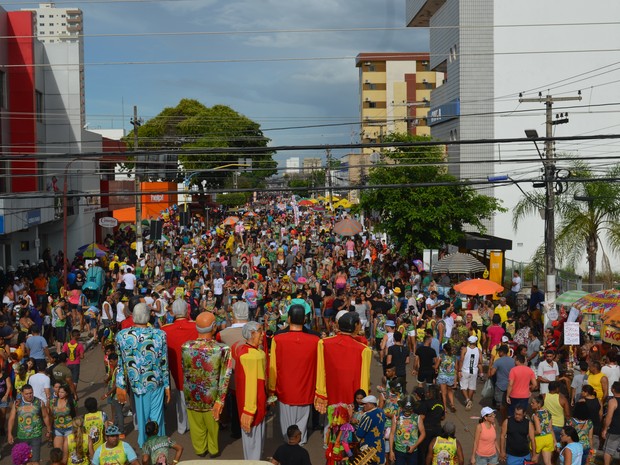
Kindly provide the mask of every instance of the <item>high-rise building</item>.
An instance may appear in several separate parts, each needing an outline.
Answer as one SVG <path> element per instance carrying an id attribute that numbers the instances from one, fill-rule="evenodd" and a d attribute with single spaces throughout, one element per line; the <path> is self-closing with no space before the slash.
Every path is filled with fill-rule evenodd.
<path id="1" fill-rule="evenodd" d="M 386 135 L 393 133 L 406 133 L 425 136 L 430 134 L 427 118 L 432 90 L 442 83 L 444 75 L 440 72 L 430 70 L 430 55 L 426 53 L 360 53 L 356 58 L 356 66 L 359 70 L 359 81 L 361 128 L 360 139 L 362 143 L 370 143 L 381 142 Z M 364 149 L 358 154 L 348 154 L 350 164 L 349 179 L 351 184 L 358 184 L 363 181 L 371 161 L 372 149 Z M 356 192 L 352 191 L 352 201 L 357 197 Z"/>
<path id="2" fill-rule="evenodd" d="M 406 22 L 409 27 L 430 27 L 430 69 L 444 74 L 443 84 L 430 92 L 431 104 L 427 121 L 434 139 L 448 141 L 494 139 L 494 4 L 493 0 L 406 0 Z M 447 154 L 451 173 L 463 179 L 484 178 L 493 173 L 494 148 L 492 144 L 448 145 Z M 486 223 L 488 233 L 493 235 L 493 221 Z M 493 196 L 493 189 L 487 188 L 482 193 Z M 460 162 L 480 162 L 464 164 Z"/>
<path id="3" fill-rule="evenodd" d="M 303 174 L 308 176 L 311 172 L 323 169 L 322 168 L 322 162 L 321 158 L 315 157 L 307 157 L 303 159 Z"/>
<path id="4" fill-rule="evenodd" d="M 291 175 L 298 175 L 300 172 L 300 158 L 298 157 L 291 157 L 287 159 L 286 160 L 286 166 L 285 173 Z"/>

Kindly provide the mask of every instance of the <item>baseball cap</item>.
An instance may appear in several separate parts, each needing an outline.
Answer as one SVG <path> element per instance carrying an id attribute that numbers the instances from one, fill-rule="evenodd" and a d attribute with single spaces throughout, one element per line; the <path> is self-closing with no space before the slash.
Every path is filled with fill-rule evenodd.
<path id="1" fill-rule="evenodd" d="M 483 418 L 490 414 L 495 413 L 495 410 L 490 407 L 486 406 L 488 407 L 483 407 L 481 411 L 481 417 Z"/>
<path id="2" fill-rule="evenodd" d="M 365 397 L 364 397 L 361 402 L 364 404 L 369 403 L 378 404 L 377 398 L 373 395 L 369 395 Z"/>
<path id="3" fill-rule="evenodd" d="M 395 322 L 391 320 L 387 320 L 385 323 L 385 326 L 394 327 L 395 327 Z"/>
<path id="4" fill-rule="evenodd" d="M 508 337 L 504 335 L 501 340 L 503 341 L 501 342 L 509 342 L 509 338 Z"/>
<path id="5" fill-rule="evenodd" d="M 342 316 L 348 313 L 348 310 L 341 310 L 336 314 L 335 321 L 338 322 Z"/>
<path id="6" fill-rule="evenodd" d="M 393 291 L 394 291 L 395 294 L 399 294 L 401 293 L 401 289 L 399 287 L 395 287 Z"/>
<path id="7" fill-rule="evenodd" d="M 475 336 L 469 336 L 468 338 L 468 342 L 471 343 L 476 343 L 478 340 L 479 339 Z"/>

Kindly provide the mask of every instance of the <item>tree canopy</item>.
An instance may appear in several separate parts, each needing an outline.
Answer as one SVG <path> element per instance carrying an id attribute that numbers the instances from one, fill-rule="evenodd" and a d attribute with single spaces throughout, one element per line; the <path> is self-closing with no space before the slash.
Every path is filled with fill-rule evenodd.
<path id="1" fill-rule="evenodd" d="M 379 166 L 369 171 L 368 185 L 426 183 L 445 183 L 450 184 L 416 188 L 388 188 L 366 189 L 361 194 L 360 207 L 366 212 L 375 214 L 378 218 L 376 228 L 388 234 L 403 254 L 420 253 L 425 249 L 442 247 L 446 244 L 456 244 L 464 235 L 464 225 L 469 225 L 481 232 L 485 232 L 484 220 L 491 219 L 496 211 L 503 211 L 499 201 L 495 198 L 477 193 L 473 188 L 459 184 L 457 178 L 449 174 L 442 163 L 445 157 L 441 147 L 415 147 L 383 151 L 384 162 Z M 393 134 L 385 138 L 383 142 L 429 141 L 429 138 L 404 134 Z"/>
<path id="2" fill-rule="evenodd" d="M 144 149 L 163 150 L 170 149 L 170 154 L 183 149 L 212 148 L 246 148 L 267 147 L 269 140 L 262 132 L 259 124 L 225 105 L 206 106 L 194 99 L 182 99 L 177 106 L 165 108 L 159 114 L 142 125 L 138 128 L 139 148 Z M 179 155 L 181 178 L 191 175 L 191 183 L 200 186 L 204 179 L 210 187 L 230 186 L 232 175 L 231 170 L 242 170 L 244 178 L 250 180 L 252 185 L 257 186 L 261 181 L 275 173 L 276 163 L 272 158 L 273 152 L 251 152 L 227 153 L 212 152 L 201 154 Z M 252 171 L 243 167 L 230 167 L 219 172 L 217 168 L 225 165 L 239 163 L 239 158 L 252 158 Z M 125 138 L 131 148 L 133 142 L 133 131 Z"/>

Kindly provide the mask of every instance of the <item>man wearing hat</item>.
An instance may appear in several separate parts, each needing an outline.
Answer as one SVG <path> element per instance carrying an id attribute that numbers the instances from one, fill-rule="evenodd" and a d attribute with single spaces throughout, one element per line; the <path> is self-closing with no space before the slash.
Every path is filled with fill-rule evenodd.
<path id="1" fill-rule="evenodd" d="M 459 368 L 456 374 L 458 380 L 460 377 L 460 386 L 466 401 L 465 410 L 471 410 L 473 403 L 473 397 L 476 390 L 476 384 L 478 373 L 482 373 L 482 352 L 477 346 L 478 339 L 475 335 L 468 338 L 468 346 L 461 348 L 461 356 L 459 360 Z"/>
<path id="2" fill-rule="evenodd" d="M 188 425 L 187 407 L 184 396 L 183 381 L 183 368 L 181 360 L 181 348 L 184 342 L 195 340 L 198 336 L 196 325 L 188 320 L 188 304 L 182 299 L 176 299 L 172 305 L 175 321 L 160 328 L 166 333 L 167 338 L 168 356 L 170 373 L 175 382 L 176 390 L 177 432 L 182 435 L 187 431 Z"/>
<path id="3" fill-rule="evenodd" d="M 227 345 L 216 342 L 213 337 L 217 328 L 215 317 L 211 312 L 203 312 L 196 318 L 195 329 L 198 338 L 186 342 L 181 346 L 184 398 L 187 404 L 192 444 L 196 454 L 203 457 L 209 453 L 212 459 L 219 455 L 218 435 L 219 431 L 218 422 L 224 405 L 232 371 L 232 362 L 230 349 Z"/>
<path id="4" fill-rule="evenodd" d="M 422 445 L 426 435 L 424 427 L 424 422 L 419 420 L 419 415 L 414 412 L 415 399 L 411 394 L 399 399 L 398 404 L 401 410 L 395 409 L 391 419 L 391 424 L 389 441 L 390 445 L 389 449 L 390 461 L 393 463 L 416 463 L 418 455 L 418 448 Z"/>
<path id="5" fill-rule="evenodd" d="M 233 311 L 233 322 L 231 326 L 221 331 L 216 334 L 216 340 L 223 343 L 232 348 L 237 343 L 243 341 L 242 330 L 243 326 L 248 322 L 249 316 L 249 307 L 246 301 L 238 301 L 232 305 Z M 227 412 L 230 417 L 231 425 L 231 437 L 235 439 L 241 438 L 241 431 L 235 393 L 236 389 L 234 375 L 229 384 L 229 392 L 226 402 L 227 408 Z M 234 374 L 235 362 L 233 358 L 233 374 Z"/>
<path id="6" fill-rule="evenodd" d="M 288 318 L 289 326 L 288 331 L 278 333 L 273 337 L 270 350 L 269 379 L 269 394 L 278 396 L 282 435 L 286 439 L 289 426 L 298 425 L 302 433 L 301 444 L 305 444 L 307 440 L 307 427 L 314 396 L 314 388 L 316 383 L 317 355 L 319 336 L 304 331 L 304 325 L 306 310 L 304 306 L 297 304 L 292 304 L 288 310 Z"/>
<path id="7" fill-rule="evenodd" d="M 369 393 L 370 383 L 370 367 L 372 359 L 372 352 L 370 348 L 354 339 L 361 326 L 359 316 L 356 312 L 347 312 L 338 319 L 339 334 L 323 339 L 318 342 L 317 363 L 317 375 L 314 404 L 316 409 L 321 413 L 326 413 L 327 407 L 340 403 L 350 403 L 355 393 L 359 388 Z"/>
<path id="8" fill-rule="evenodd" d="M 385 451 L 384 440 L 386 417 L 383 410 L 377 407 L 378 401 L 376 397 L 372 395 L 368 395 L 362 399 L 363 409 L 364 413 L 361 417 L 355 433 L 359 440 L 359 447 L 367 446 L 371 448 L 375 448 L 378 461 L 377 463 L 380 465 L 385 463 Z"/>
<path id="9" fill-rule="evenodd" d="M 138 443 L 141 448 L 146 439 L 144 429 L 146 424 L 150 419 L 158 423 L 160 435 L 165 435 L 164 408 L 164 396 L 167 404 L 170 400 L 170 396 L 167 342 L 166 334 L 161 330 L 148 326 L 150 312 L 145 303 L 138 303 L 133 309 L 134 326 L 120 331 L 116 337 L 119 359 L 116 379 L 117 393 L 117 398 L 120 403 L 126 402 L 128 388 L 133 391 L 138 431 Z"/>
<path id="10" fill-rule="evenodd" d="M 134 465 L 140 465 L 137 455 L 133 448 L 127 443 L 120 439 L 120 429 L 115 425 L 110 425 L 105 428 L 106 442 L 97 448 L 94 453 L 91 463 L 94 465 L 118 464 L 123 465 L 127 464 Z"/>

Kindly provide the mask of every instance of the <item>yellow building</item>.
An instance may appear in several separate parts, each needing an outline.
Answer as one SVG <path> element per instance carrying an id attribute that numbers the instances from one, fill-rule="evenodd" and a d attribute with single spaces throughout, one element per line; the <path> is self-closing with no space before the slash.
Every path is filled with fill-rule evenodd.
<path id="1" fill-rule="evenodd" d="M 429 53 L 360 53 L 356 58 L 356 66 L 359 70 L 360 107 L 361 125 L 360 142 L 365 143 L 380 143 L 383 137 L 391 133 L 407 133 L 424 136 L 430 135 L 430 128 L 427 124 L 427 115 L 430 105 L 430 91 L 441 84 L 445 74 L 429 70 Z M 360 183 L 369 170 L 365 165 L 370 164 L 372 149 L 363 149 L 360 154 L 349 154 L 349 180 L 352 185 Z M 357 197 L 353 192 L 352 201 Z"/>

